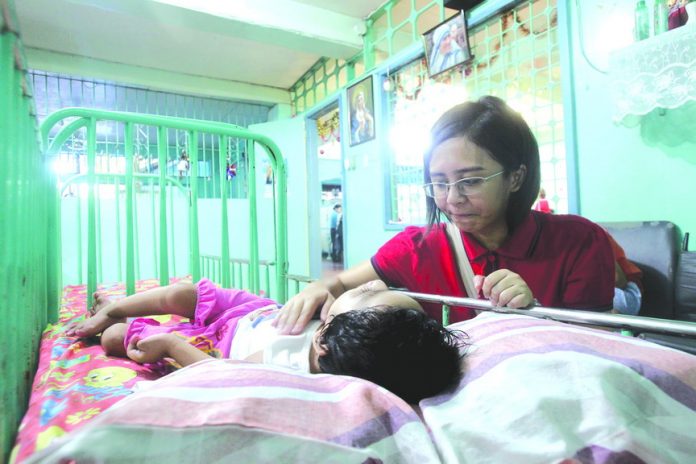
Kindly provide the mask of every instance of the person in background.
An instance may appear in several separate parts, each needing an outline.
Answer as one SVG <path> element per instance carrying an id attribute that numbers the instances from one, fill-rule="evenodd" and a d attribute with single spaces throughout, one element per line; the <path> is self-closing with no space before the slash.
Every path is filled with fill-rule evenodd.
<path id="1" fill-rule="evenodd" d="M 610 234 L 607 234 L 612 248 L 615 264 L 615 286 L 613 302 L 613 312 L 622 314 L 635 315 L 639 313 L 642 302 L 642 271 L 635 264 L 628 260 L 623 249 Z"/>
<path id="2" fill-rule="evenodd" d="M 313 282 L 286 303 L 275 323 L 283 333 L 299 333 L 318 311 L 324 319 L 333 301 L 345 292 L 371 280 L 380 279 L 389 286 L 417 292 L 459 297 L 486 298 L 495 306 L 526 308 L 538 301 L 542 306 L 600 311 L 610 311 L 614 292 L 614 262 L 610 243 L 604 230 L 596 224 L 580 216 L 544 214 L 531 209 L 540 189 L 540 161 L 537 141 L 523 118 L 497 97 L 488 96 L 477 100 L 456 105 L 441 116 L 431 130 L 431 144 L 424 157 L 424 171 L 428 226 L 408 227 L 383 245 L 371 259 L 330 277 Z M 474 275 L 471 294 L 467 294 L 446 232 L 445 219 L 457 227 L 455 240 L 461 240 Z M 449 316 L 452 322 L 470 319 L 476 315 L 473 309 L 453 307 Z M 441 305 L 424 303 L 424 308 L 432 317 L 440 319 Z"/>
<path id="3" fill-rule="evenodd" d="M 178 162 L 177 167 L 179 179 L 182 179 L 187 173 L 189 169 L 189 159 L 187 153 L 184 151 L 182 151 Z"/>
<path id="4" fill-rule="evenodd" d="M 182 367 L 213 357 L 279 365 L 313 373 L 327 373 L 359 377 L 381 385 L 412 404 L 456 387 L 461 377 L 461 353 L 463 332 L 446 329 L 425 314 L 418 302 L 401 293 L 388 290 L 381 281 L 369 282 L 344 294 L 333 302 L 327 314 L 326 322 L 315 321 L 299 335 L 282 335 L 271 323 L 278 313 L 278 303 L 241 290 L 220 288 L 205 278 L 196 284 L 178 283 L 153 289 L 113 301 L 96 292 L 92 317 L 68 327 L 66 336 L 88 337 L 101 333 L 101 344 L 108 355 L 129 358 L 139 363 L 158 364 L 169 357 Z M 173 325 L 162 325 L 151 319 L 133 317 L 176 313 L 191 320 Z"/>
<path id="5" fill-rule="evenodd" d="M 230 163 L 230 159 L 228 158 L 227 157 L 226 166 L 226 179 L 229 181 L 236 177 L 237 173 L 237 163 Z"/>
<path id="6" fill-rule="evenodd" d="M 540 212 L 552 214 L 554 211 L 550 207 L 548 200 L 546 198 L 546 192 L 542 187 L 539 192 L 539 197 L 533 208 L 536 211 L 540 211 Z"/>
<path id="7" fill-rule="evenodd" d="M 342 204 L 334 204 L 330 217 L 330 227 L 331 249 L 331 258 L 333 262 L 338 262 L 342 261 Z"/>

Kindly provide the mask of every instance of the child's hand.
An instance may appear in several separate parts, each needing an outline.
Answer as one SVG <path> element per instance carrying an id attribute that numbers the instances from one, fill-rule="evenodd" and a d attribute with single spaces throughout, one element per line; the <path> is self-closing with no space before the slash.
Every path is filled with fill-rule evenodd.
<path id="1" fill-rule="evenodd" d="M 169 357 L 173 344 L 183 340 L 171 334 L 157 334 L 142 340 L 137 337 L 131 339 L 127 348 L 127 356 L 131 359 L 139 363 L 153 363 L 158 361 L 165 357 Z"/>

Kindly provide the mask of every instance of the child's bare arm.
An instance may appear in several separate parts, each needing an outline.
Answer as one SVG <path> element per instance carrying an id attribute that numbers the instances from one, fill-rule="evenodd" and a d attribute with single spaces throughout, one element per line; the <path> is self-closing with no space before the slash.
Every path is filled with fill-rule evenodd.
<path id="1" fill-rule="evenodd" d="M 186 366 L 202 360 L 212 358 L 210 356 L 191 345 L 184 340 L 172 334 L 157 334 L 142 340 L 135 338 L 130 341 L 127 350 L 127 354 L 129 358 L 139 363 L 152 363 L 160 360 L 166 357 L 174 359 L 180 366 Z"/>

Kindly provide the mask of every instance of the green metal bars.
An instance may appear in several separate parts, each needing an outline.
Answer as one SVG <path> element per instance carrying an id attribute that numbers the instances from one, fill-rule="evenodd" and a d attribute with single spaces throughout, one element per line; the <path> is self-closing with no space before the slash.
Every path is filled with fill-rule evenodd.
<path id="1" fill-rule="evenodd" d="M 0 302 L 3 322 L 3 346 L 0 352 L 0 461 L 7 462 L 19 420 L 25 409 L 36 364 L 36 352 L 41 332 L 46 325 L 48 304 L 58 304 L 53 299 L 57 294 L 47 294 L 47 262 L 51 259 L 48 255 L 48 196 L 51 183 L 39 146 L 30 87 L 26 79 L 22 49 L 16 30 L 11 6 L 0 0 L 0 166 L 0 202 Z"/>
<path id="2" fill-rule="evenodd" d="M 283 302 L 287 297 L 287 224 L 285 167 L 280 151 L 273 141 L 264 136 L 230 124 L 161 116 L 95 110 L 80 108 L 67 108 L 49 115 L 41 126 L 41 135 L 47 147 L 47 157 L 57 159 L 63 144 L 86 128 L 85 157 L 86 172 L 80 172 L 65 180 L 61 191 L 66 192 L 77 186 L 75 225 L 71 224 L 64 205 L 62 216 L 68 223 L 62 225 L 63 233 L 87 238 L 87 282 L 89 299 L 101 280 L 101 270 L 121 269 L 120 252 L 110 253 L 110 248 L 121 250 L 121 235 L 124 243 L 126 292 L 134 293 L 135 281 L 142 275 L 140 255 L 151 254 L 156 263 L 155 272 L 162 285 L 169 283 L 173 263 L 187 262 L 179 276 L 189 273 L 195 281 L 201 277 L 201 244 L 220 243 L 216 253 L 227 266 L 222 266 L 218 283 L 228 288 L 232 284 L 230 251 L 231 241 L 235 243 L 231 228 L 229 217 L 226 174 L 224 170 L 231 138 L 244 139 L 246 143 L 250 180 L 255 178 L 254 159 L 257 144 L 265 150 L 274 173 L 273 240 L 275 247 L 273 257 L 275 276 L 272 297 Z M 216 140 L 219 180 L 223 194 L 221 199 L 198 199 L 199 143 L 206 137 Z M 261 261 L 258 248 L 257 199 L 255 184 L 250 182 L 248 206 L 249 235 L 249 291 L 259 293 Z M 139 163 L 134 138 L 135 129 L 156 132 L 158 160 L 157 173 L 146 173 L 136 169 Z M 186 133 L 186 151 L 190 165 L 189 175 L 177 178 L 169 173 L 178 161 L 168 155 L 168 134 L 173 131 Z M 124 154 L 110 157 L 96 151 L 98 134 L 106 123 L 123 131 Z M 210 210 L 213 201 L 218 223 L 209 228 L 210 214 L 201 214 L 201 206 Z M 187 232 L 186 243 L 174 243 L 174 230 Z M 174 195 L 178 195 L 179 209 L 187 209 L 181 217 L 174 215 Z M 112 226 L 105 219 L 108 215 L 115 216 L 114 233 L 107 230 Z M 81 232 L 82 214 L 87 216 L 86 235 Z M 52 244 L 57 250 L 61 249 L 60 233 Z M 63 256 L 57 262 L 62 266 L 73 257 Z M 56 204 L 64 204 L 71 199 L 56 197 Z M 86 214 L 79 206 L 86 195 Z M 150 229 L 143 231 L 142 222 L 152 223 Z M 174 253 L 185 247 L 184 259 Z M 115 244 L 103 243 L 110 235 Z"/>

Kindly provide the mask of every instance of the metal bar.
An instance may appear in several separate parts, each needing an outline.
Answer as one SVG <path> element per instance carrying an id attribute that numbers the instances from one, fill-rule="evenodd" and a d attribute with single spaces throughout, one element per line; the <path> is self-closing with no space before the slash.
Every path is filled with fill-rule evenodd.
<path id="1" fill-rule="evenodd" d="M 220 181 L 221 189 L 221 208 L 220 212 L 221 216 L 221 239 L 222 285 L 229 288 L 231 284 L 230 280 L 229 259 L 230 254 L 229 249 L 229 234 L 228 211 L 228 196 L 227 192 L 228 188 L 225 176 L 226 176 L 225 170 L 221 168 L 224 164 L 226 158 L 227 146 L 227 137 L 219 136 L 218 155 L 219 168 L 218 177 Z"/>
<path id="2" fill-rule="evenodd" d="M 156 217 L 156 209 L 155 186 L 155 179 L 149 177 L 149 192 L 151 212 L 148 219 L 152 221 L 152 226 L 150 230 L 152 234 L 152 245 L 151 249 L 153 256 L 153 260 L 152 262 L 156 273 L 159 268 L 157 265 L 158 263 L 158 248 L 157 244 L 158 242 Z M 152 163 L 152 160 L 149 154 L 148 159 L 151 167 Z M 155 177 L 159 178 L 159 174 Z"/>
<path id="3" fill-rule="evenodd" d="M 83 250 L 82 250 L 84 241 L 83 240 L 83 200 L 80 189 L 80 185 L 78 183 L 77 190 L 76 210 L 77 224 L 77 232 L 75 236 L 76 241 L 78 276 L 80 282 L 84 282 L 84 261 Z M 61 230 L 60 217 L 59 215 L 58 220 L 57 228 Z M 59 203 L 60 199 L 58 199 Z"/>
<path id="4" fill-rule="evenodd" d="M 248 181 L 249 189 L 249 237 L 250 244 L 249 257 L 250 265 L 248 274 L 250 291 L 257 294 L 259 290 L 259 265 L 258 216 L 257 205 L 256 168 L 255 145 L 253 140 L 248 140 L 246 145 L 247 153 L 247 158 L 249 165 L 248 171 L 249 173 Z"/>
<path id="5" fill-rule="evenodd" d="M 60 192 L 62 195 L 71 184 L 83 179 L 88 179 L 88 174 L 77 174 L 67 179 Z M 125 174 L 94 173 L 95 179 L 106 180 L 114 178 L 126 178 Z M 153 174 L 133 173 L 131 165 L 131 174 L 132 178 L 152 180 L 159 179 L 159 174 Z M 186 187 L 173 177 L 167 176 L 166 178 L 166 182 L 178 188 L 184 193 L 186 192 Z"/>
<path id="6" fill-rule="evenodd" d="M 166 189 L 168 149 L 166 129 L 161 125 L 157 130 L 158 142 L 159 190 L 159 248 L 160 252 L 159 261 L 159 265 L 160 285 L 165 286 L 169 284 L 169 269 L 167 247 L 168 249 L 167 224 L 167 200 Z"/>
<path id="7" fill-rule="evenodd" d="M 280 302 L 285 302 L 287 299 L 288 285 L 287 278 L 289 266 L 288 262 L 287 223 L 287 189 L 286 168 L 281 153 L 273 151 L 278 147 L 263 145 L 264 146 L 272 164 L 274 179 L 273 187 L 274 191 L 274 204 L 275 216 L 274 220 L 276 252 L 275 256 L 276 272 L 276 288 L 275 299 Z"/>
<path id="8" fill-rule="evenodd" d="M 696 323 L 639 316 L 634 316 L 569 309 L 538 307 L 527 309 L 515 309 L 504 307 L 494 307 L 489 301 L 469 298 L 451 297 L 404 291 L 400 289 L 393 289 L 420 301 L 438 303 L 445 305 L 463 307 L 506 314 L 514 314 L 586 325 L 597 325 L 626 330 L 645 331 L 653 333 L 659 333 L 672 334 L 696 338 Z"/>
<path id="9" fill-rule="evenodd" d="M 92 116 L 89 120 L 87 132 L 87 166 L 88 190 L 87 235 L 88 239 L 87 250 L 87 307 L 90 308 L 93 304 L 93 295 L 97 287 L 96 225 L 96 212 L 95 189 L 96 178 L 95 173 L 96 151 L 96 119 Z"/>
<path id="10" fill-rule="evenodd" d="M 169 204 L 169 211 L 168 215 L 169 221 L 169 237 L 171 238 L 169 241 L 169 250 L 168 254 L 171 258 L 171 273 L 173 276 L 177 276 L 176 255 L 177 233 L 176 225 L 177 219 L 175 215 L 175 209 L 174 205 L 175 199 L 174 194 L 170 192 L 168 206 Z M 178 243 L 182 243 L 180 239 Z"/>
<path id="11" fill-rule="evenodd" d="M 121 218 L 120 191 L 120 180 L 118 177 L 114 177 L 114 193 L 115 205 L 114 212 L 115 210 L 116 233 L 116 242 L 117 264 L 117 275 L 119 281 L 123 281 L 122 258 L 121 229 Z"/>
<path id="12" fill-rule="evenodd" d="M 126 294 L 131 295 L 135 293 L 135 266 L 134 233 L 134 206 L 133 173 L 134 149 L 133 131 L 134 127 L 131 122 L 126 122 L 125 131 L 125 144 L 124 148 L 125 160 L 125 177 L 126 201 Z"/>
<path id="13" fill-rule="evenodd" d="M 198 132 L 194 131 L 188 131 L 189 136 L 188 151 L 190 161 L 189 196 L 189 225 L 190 257 L 189 264 L 191 267 L 192 280 L 195 282 L 201 279 L 200 263 L 200 251 L 198 231 L 198 209 L 199 187 L 199 167 Z"/>
<path id="14" fill-rule="evenodd" d="M 102 184 L 95 186 L 95 202 L 96 224 L 95 232 L 97 241 L 96 246 L 97 278 L 97 282 L 103 282 L 103 271 L 102 260 L 103 250 L 102 243 L 103 241 L 101 227 L 102 222 L 101 207 L 101 191 Z M 95 174 L 96 172 L 96 132 L 95 134 Z"/>

